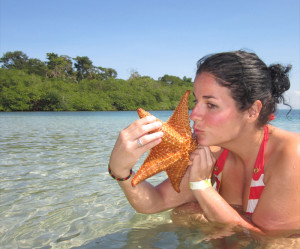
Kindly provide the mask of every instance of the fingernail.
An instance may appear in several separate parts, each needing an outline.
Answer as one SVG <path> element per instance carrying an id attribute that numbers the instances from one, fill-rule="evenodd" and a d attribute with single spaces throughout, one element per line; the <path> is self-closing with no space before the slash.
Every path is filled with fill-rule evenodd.
<path id="1" fill-rule="evenodd" d="M 156 119 L 156 117 L 154 116 L 149 116 L 149 121 L 155 121 Z"/>
<path id="2" fill-rule="evenodd" d="M 163 126 L 161 125 L 163 124 L 159 121 L 155 122 L 155 125 L 159 127 Z"/>

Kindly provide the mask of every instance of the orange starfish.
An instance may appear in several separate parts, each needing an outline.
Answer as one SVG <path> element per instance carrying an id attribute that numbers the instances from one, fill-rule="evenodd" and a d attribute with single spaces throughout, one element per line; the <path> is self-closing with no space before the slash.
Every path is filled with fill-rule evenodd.
<path id="1" fill-rule="evenodd" d="M 188 166 L 189 158 L 189 154 L 196 149 L 197 143 L 195 139 L 193 139 L 190 124 L 189 117 L 188 102 L 190 91 L 186 91 L 174 112 L 167 122 L 164 123 L 160 129 L 164 134 L 162 138 L 162 142 L 150 150 L 150 152 L 143 164 L 135 175 L 132 181 L 132 185 L 134 186 L 140 182 L 162 171 L 166 171 L 166 172 L 175 191 L 180 192 L 180 182 Z M 137 111 L 140 118 L 151 115 L 151 114 L 140 108 Z"/>

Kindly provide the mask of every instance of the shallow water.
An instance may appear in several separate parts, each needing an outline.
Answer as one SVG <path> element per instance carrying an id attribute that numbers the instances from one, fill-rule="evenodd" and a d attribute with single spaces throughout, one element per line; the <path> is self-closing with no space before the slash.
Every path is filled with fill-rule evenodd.
<path id="1" fill-rule="evenodd" d="M 300 239 L 291 239 L 275 238 L 262 240 L 251 236 L 243 232 L 225 231 L 221 228 L 206 229 L 178 226 L 171 221 L 169 212 L 152 215 L 137 214 L 128 203 L 117 183 L 111 179 L 107 172 L 107 164 L 111 151 L 119 132 L 138 117 L 136 112 L 43 112 L 28 113 L 0 113 L 0 220 L 0 248 L 7 248 L 189 248 L 298 248 Z M 290 120 L 287 119 L 281 111 L 273 122 L 274 125 L 300 133 L 300 111 L 296 110 L 290 116 Z M 173 112 L 152 112 L 156 116 L 165 121 Z M 157 184 L 165 178 L 165 173 L 150 178 L 150 182 Z M 141 164 L 144 157 L 137 163 L 136 170 Z"/>

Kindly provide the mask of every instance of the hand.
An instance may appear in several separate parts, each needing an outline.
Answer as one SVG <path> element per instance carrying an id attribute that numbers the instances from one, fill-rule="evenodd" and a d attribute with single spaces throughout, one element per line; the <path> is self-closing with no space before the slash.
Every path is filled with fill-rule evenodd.
<path id="1" fill-rule="evenodd" d="M 213 169 L 216 162 L 216 160 L 211 151 L 209 147 L 203 146 L 198 146 L 198 147 L 194 152 L 190 154 L 190 170 L 189 181 L 196 182 L 194 181 L 199 181 L 210 178 L 212 174 Z"/>
<path id="2" fill-rule="evenodd" d="M 143 154 L 148 150 L 152 148 L 161 142 L 161 137 L 163 136 L 163 132 L 160 131 L 152 132 L 162 127 L 162 123 L 157 120 L 154 116 L 148 116 L 143 118 L 136 121 L 129 126 L 125 129 L 121 131 L 111 154 L 110 163 L 110 167 L 113 173 L 117 176 L 122 178 L 128 176 L 129 172 Z M 139 139 L 142 144 L 142 146 L 139 145 L 137 141 Z"/>

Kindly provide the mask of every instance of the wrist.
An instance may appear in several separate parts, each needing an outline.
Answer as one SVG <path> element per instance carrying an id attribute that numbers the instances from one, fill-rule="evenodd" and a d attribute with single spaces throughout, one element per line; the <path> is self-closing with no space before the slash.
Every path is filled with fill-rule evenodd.
<path id="1" fill-rule="evenodd" d="M 111 177 L 118 181 L 125 181 L 129 179 L 130 178 L 131 178 L 133 172 L 131 168 L 130 171 L 125 173 L 126 172 L 119 174 L 120 173 L 119 171 L 116 175 L 114 171 L 113 172 L 110 166 L 110 164 L 108 164 L 108 171 Z"/>
<path id="2" fill-rule="evenodd" d="M 191 181 L 189 182 L 189 186 L 191 190 L 205 190 L 207 188 L 212 186 L 211 181 L 211 179 L 209 178 L 207 179 L 206 179 L 198 181 Z"/>

